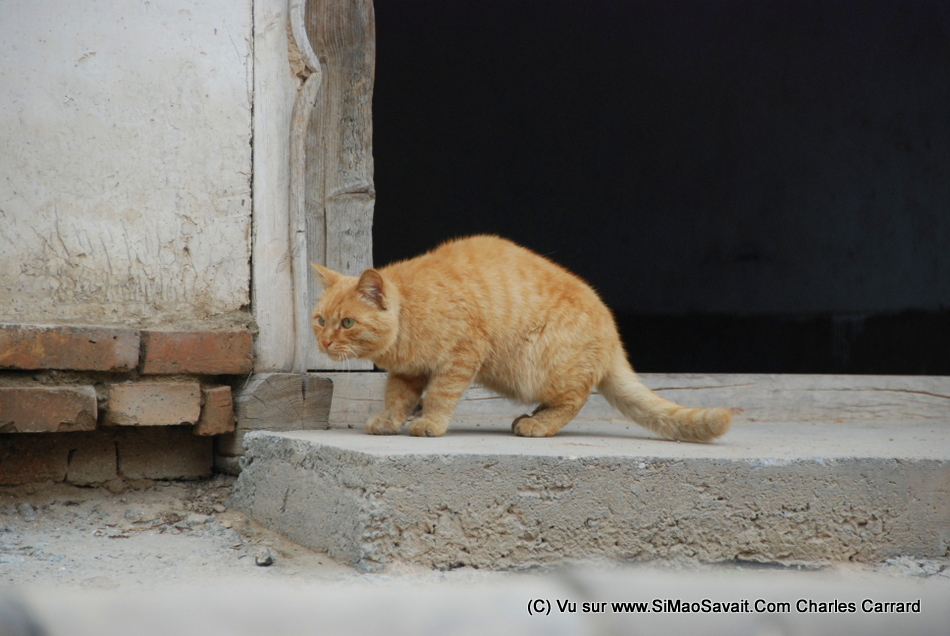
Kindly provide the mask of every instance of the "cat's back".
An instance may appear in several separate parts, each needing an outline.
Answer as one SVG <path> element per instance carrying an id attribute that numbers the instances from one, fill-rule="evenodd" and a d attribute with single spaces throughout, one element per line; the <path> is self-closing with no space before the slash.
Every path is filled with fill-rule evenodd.
<path id="1" fill-rule="evenodd" d="M 470 281 L 498 274 L 508 274 L 517 276 L 523 274 L 543 274 L 564 275 L 576 278 L 566 270 L 545 258 L 507 239 L 492 235 L 477 235 L 448 241 L 421 256 L 389 266 L 395 274 L 411 274 L 414 280 L 436 278 L 448 275 L 461 275 Z"/>
<path id="2" fill-rule="evenodd" d="M 572 305 L 583 310 L 600 309 L 604 305 L 586 282 L 559 265 L 507 239 L 491 235 L 477 235 L 449 241 L 418 257 L 388 266 L 382 271 L 396 279 L 403 293 L 420 301 L 442 303 L 446 301 L 468 305 L 473 303 L 480 306 L 482 311 L 532 311 L 552 303 Z"/>

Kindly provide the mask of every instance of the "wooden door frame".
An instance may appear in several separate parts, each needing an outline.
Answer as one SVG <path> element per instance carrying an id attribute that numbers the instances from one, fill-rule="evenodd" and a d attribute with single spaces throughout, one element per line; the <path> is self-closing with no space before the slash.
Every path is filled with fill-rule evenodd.
<path id="1" fill-rule="evenodd" d="M 372 0 L 256 0 L 254 4 L 254 212 L 252 265 L 252 307 L 258 327 L 255 370 L 295 372 L 341 369 L 352 370 L 373 368 L 367 361 L 334 362 L 318 352 L 310 328 L 310 312 L 320 292 L 309 263 L 317 262 L 350 275 L 372 266 L 372 217 L 375 198 L 373 179 L 371 102 L 375 67 L 375 24 Z"/>

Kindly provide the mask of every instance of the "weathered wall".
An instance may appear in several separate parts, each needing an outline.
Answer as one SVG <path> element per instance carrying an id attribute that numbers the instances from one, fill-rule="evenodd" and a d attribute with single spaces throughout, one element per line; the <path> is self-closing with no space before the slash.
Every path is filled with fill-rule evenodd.
<path id="1" fill-rule="evenodd" d="M 0 317 L 0 321 L 176 322 L 238 312 L 249 303 L 251 132 L 251 0 L 127 2 L 116 0 L 76 3 L 61 0 L 0 0 Z"/>

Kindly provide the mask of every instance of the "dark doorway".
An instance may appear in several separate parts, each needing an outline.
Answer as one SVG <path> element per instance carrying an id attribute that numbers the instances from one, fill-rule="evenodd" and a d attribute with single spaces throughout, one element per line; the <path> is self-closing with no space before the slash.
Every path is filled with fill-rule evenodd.
<path id="1" fill-rule="evenodd" d="M 374 255 L 377 266 L 416 255 L 451 237 L 482 232 L 504 235 L 565 265 L 590 282 L 614 311 L 635 368 L 645 372 L 722 372 L 950 374 L 950 3 L 917 0 L 807 1 L 468 0 L 375 0 L 378 46 L 374 103 L 375 211 Z"/>

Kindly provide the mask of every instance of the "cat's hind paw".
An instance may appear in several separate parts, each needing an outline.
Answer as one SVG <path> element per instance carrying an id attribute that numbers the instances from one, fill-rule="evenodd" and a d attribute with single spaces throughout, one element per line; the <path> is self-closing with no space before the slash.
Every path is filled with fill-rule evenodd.
<path id="1" fill-rule="evenodd" d="M 448 423 L 442 424 L 422 416 L 412 421 L 407 432 L 414 436 L 439 437 L 445 434 L 448 427 Z"/>
<path id="2" fill-rule="evenodd" d="M 551 437 L 557 430 L 551 431 L 549 427 L 531 416 L 527 415 L 522 415 L 515 419 L 512 424 L 512 430 L 516 435 L 524 437 Z"/>

